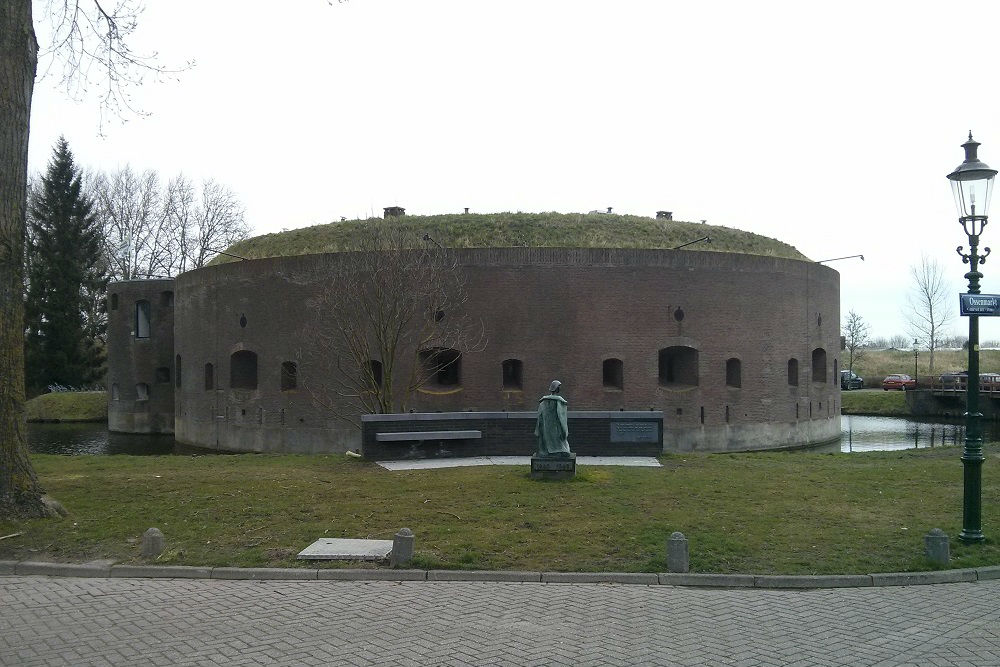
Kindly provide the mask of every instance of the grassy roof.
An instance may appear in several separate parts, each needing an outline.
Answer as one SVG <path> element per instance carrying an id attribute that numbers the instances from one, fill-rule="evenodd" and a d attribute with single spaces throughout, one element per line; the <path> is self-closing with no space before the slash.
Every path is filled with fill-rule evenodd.
<path id="1" fill-rule="evenodd" d="M 459 248 L 506 247 L 558 247 L 670 249 L 708 235 L 712 243 L 700 242 L 687 247 L 691 250 L 744 253 L 804 260 L 808 259 L 793 247 L 771 238 L 736 229 L 712 225 L 627 215 L 608 214 L 512 213 L 454 214 L 392 218 L 378 223 L 407 226 L 417 233 L 417 239 L 427 233 L 442 246 Z M 350 220 L 263 235 L 234 244 L 227 252 L 251 259 L 269 257 L 354 250 L 366 220 Z M 234 261 L 232 257 L 218 256 L 212 263 Z"/>

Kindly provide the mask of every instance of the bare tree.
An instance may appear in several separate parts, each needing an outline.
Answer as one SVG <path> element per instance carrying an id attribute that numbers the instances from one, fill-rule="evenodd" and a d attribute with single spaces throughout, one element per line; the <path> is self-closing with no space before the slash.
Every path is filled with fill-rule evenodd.
<path id="1" fill-rule="evenodd" d="M 49 515 L 41 496 L 42 491 L 28 458 L 24 410 L 24 250 L 29 119 L 39 50 L 32 16 L 32 0 L 3 0 L 0 4 L 0 379 L 0 517 Z M 90 72 L 99 73 L 100 87 L 106 87 L 102 108 L 119 109 L 128 106 L 126 92 L 129 84 L 141 82 L 144 73 L 165 71 L 128 48 L 127 40 L 136 26 L 136 17 L 142 8 L 138 0 L 116 0 L 103 6 L 95 0 L 52 0 L 45 11 L 53 29 L 53 38 L 45 53 L 66 64 L 64 81 L 82 81 L 84 90 Z"/>
<path id="2" fill-rule="evenodd" d="M 176 244 L 179 249 L 179 262 L 176 268 L 177 273 L 202 267 L 221 250 L 247 238 L 250 230 L 245 221 L 245 211 L 232 189 L 211 179 L 202 182 L 200 194 L 186 177 L 179 175 L 168 183 L 167 194 L 167 205 Z"/>
<path id="3" fill-rule="evenodd" d="M 954 318 L 954 307 L 948 307 L 954 296 L 950 286 L 945 280 L 943 269 L 937 261 L 923 255 L 919 264 L 910 267 L 913 282 L 907 308 L 904 312 L 908 322 L 908 330 L 911 336 L 929 350 L 929 373 L 934 374 L 934 351 L 942 346 L 942 342 L 948 335 L 946 328 Z"/>
<path id="4" fill-rule="evenodd" d="M 854 311 L 850 310 L 843 328 L 843 333 L 845 340 L 846 349 L 848 352 L 848 370 L 853 371 L 853 364 L 855 360 L 861 359 L 864 355 L 864 349 L 868 343 L 869 339 L 870 325 L 864 321 L 862 317 Z"/>
<path id="5" fill-rule="evenodd" d="M 310 342 L 299 351 L 312 371 L 301 383 L 310 391 L 313 401 L 339 419 L 358 426 L 360 414 L 405 412 L 415 391 L 429 381 L 448 375 L 460 363 L 461 355 L 485 349 L 482 323 L 470 321 L 463 311 L 467 298 L 460 268 L 452 251 L 399 225 L 368 220 L 356 251 L 334 257 L 328 274 L 321 278 L 330 285 L 308 304 L 311 316 L 303 339 Z"/>

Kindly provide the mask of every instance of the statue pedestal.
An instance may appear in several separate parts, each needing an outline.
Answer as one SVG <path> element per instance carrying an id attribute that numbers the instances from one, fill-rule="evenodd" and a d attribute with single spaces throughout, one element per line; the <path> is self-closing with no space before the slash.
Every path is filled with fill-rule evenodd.
<path id="1" fill-rule="evenodd" d="M 531 476 L 533 479 L 556 480 L 571 479 L 575 477 L 576 469 L 576 454 L 571 453 L 568 457 L 541 457 L 534 454 L 531 459 Z"/>

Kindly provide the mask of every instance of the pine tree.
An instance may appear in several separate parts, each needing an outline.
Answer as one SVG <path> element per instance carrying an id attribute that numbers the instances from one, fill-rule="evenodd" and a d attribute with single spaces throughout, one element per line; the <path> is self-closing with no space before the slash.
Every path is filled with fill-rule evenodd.
<path id="1" fill-rule="evenodd" d="M 65 139 L 60 136 L 39 188 L 32 190 L 29 203 L 30 255 L 26 304 L 26 384 L 29 394 L 37 393 L 54 384 L 76 387 L 92 384 L 103 376 L 104 352 L 98 340 L 100 334 L 88 319 L 94 300 L 104 292 L 107 283 L 101 246 L 101 231 L 93 211 L 94 203 L 83 191 L 81 174 Z"/>

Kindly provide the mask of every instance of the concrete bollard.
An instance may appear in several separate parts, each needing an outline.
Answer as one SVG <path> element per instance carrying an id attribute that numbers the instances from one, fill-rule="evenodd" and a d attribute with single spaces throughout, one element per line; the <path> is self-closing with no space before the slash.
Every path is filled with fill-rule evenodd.
<path id="1" fill-rule="evenodd" d="M 397 567 L 409 564 L 413 557 L 414 553 L 414 544 L 415 538 L 413 532 L 408 528 L 403 527 L 394 536 L 392 550 L 390 556 L 390 567 Z"/>
<path id="2" fill-rule="evenodd" d="M 152 527 L 146 530 L 142 536 L 141 551 L 141 557 L 158 557 L 164 551 L 165 545 L 165 539 L 163 534 L 158 528 Z"/>
<path id="3" fill-rule="evenodd" d="M 673 532 L 667 542 L 667 567 L 669 572 L 676 573 L 685 573 L 689 571 L 689 548 L 687 538 L 680 532 Z"/>
<path id="4" fill-rule="evenodd" d="M 924 537 L 925 545 L 925 556 L 933 563 L 939 565 L 948 565 L 950 561 L 950 548 L 948 535 L 938 528 L 934 528 Z"/>

